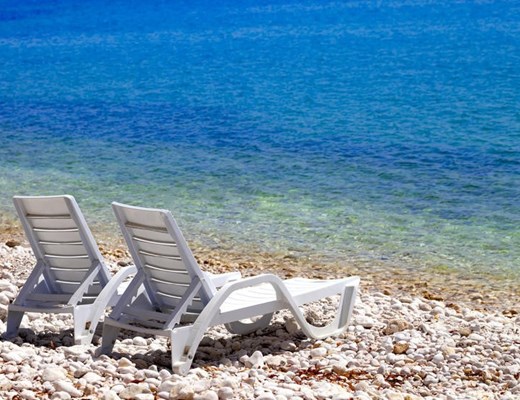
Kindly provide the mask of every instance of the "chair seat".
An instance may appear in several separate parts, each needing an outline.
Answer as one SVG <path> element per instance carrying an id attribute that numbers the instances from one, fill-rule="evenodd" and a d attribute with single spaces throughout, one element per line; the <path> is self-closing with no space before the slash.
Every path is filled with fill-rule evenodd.
<path id="1" fill-rule="evenodd" d="M 285 307 L 285 302 L 283 298 L 278 299 L 275 288 L 267 282 L 259 285 L 238 290 L 233 292 L 220 307 L 221 314 L 234 312 L 250 307 L 257 307 L 264 306 L 272 311 L 277 311 Z M 345 279 L 329 280 L 314 280 L 302 278 L 293 278 L 283 282 L 290 293 L 294 301 L 299 305 L 319 300 L 324 297 L 340 293 L 341 288 L 345 286 Z"/>

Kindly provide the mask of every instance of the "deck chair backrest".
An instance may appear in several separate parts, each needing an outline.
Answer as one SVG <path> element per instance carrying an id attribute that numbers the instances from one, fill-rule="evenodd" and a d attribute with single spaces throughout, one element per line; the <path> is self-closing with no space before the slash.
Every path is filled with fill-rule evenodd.
<path id="1" fill-rule="evenodd" d="M 112 205 L 117 219 L 139 274 L 143 274 L 143 283 L 150 299 L 157 308 L 164 312 L 182 307 L 182 303 L 193 287 L 193 282 L 201 282 L 200 288 L 188 306 L 188 312 L 193 313 L 200 312 L 213 296 L 216 289 L 200 268 L 189 248 L 175 220 L 168 210 L 154 209 L 130 206 L 114 202 Z"/>
<path id="2" fill-rule="evenodd" d="M 88 290 L 85 297 L 95 297 L 110 278 L 109 273 L 102 261 L 103 260 L 96 243 L 74 197 L 63 194 L 63 196 L 39 196 L 35 197 L 23 196 L 14 196 L 13 201 L 18 214 L 37 261 L 37 267 L 42 267 L 46 285 L 50 286 L 49 291 L 54 293 L 73 294 L 93 268 L 99 268 L 98 276 L 95 282 Z"/>

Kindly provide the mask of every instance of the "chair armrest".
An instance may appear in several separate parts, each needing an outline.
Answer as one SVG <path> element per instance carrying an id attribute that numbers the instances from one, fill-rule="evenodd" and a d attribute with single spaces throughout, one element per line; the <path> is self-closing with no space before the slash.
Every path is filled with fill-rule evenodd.
<path id="1" fill-rule="evenodd" d="M 241 273 L 239 272 L 227 272 L 229 273 L 215 274 L 211 273 L 207 273 L 208 276 L 211 281 L 216 288 L 219 288 L 225 285 L 226 283 L 236 281 L 240 279 L 241 279 Z"/>

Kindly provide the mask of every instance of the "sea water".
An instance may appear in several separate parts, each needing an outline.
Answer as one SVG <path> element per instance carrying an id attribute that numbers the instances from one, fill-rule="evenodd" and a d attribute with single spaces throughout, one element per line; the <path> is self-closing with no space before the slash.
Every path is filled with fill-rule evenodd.
<path id="1" fill-rule="evenodd" d="M 520 254 L 520 3 L 513 1 L 390 0 L 386 1 L 206 1 L 43 1 L 5 0 L 0 3 L 0 212 L 13 216 L 12 195 L 74 194 L 91 224 L 116 232 L 109 202 L 116 200 L 136 205 L 171 209 L 189 239 L 217 248 L 247 249 L 334 261 L 373 260 L 411 268 L 451 268 L 470 273 L 506 273 L 518 277 Z"/>

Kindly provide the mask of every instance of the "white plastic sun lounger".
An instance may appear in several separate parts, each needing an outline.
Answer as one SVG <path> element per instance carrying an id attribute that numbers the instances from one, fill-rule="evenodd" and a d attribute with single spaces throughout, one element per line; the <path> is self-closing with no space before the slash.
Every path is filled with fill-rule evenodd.
<path id="1" fill-rule="evenodd" d="M 104 262 L 97 245 L 78 205 L 72 196 L 63 195 L 59 196 L 42 196 L 36 197 L 16 196 L 12 199 L 36 259 L 36 265 L 13 303 L 8 306 L 7 329 L 4 337 L 16 337 L 24 312 L 55 313 L 72 313 L 74 321 L 74 340 L 76 344 L 90 344 L 97 325 L 107 306 L 115 303 L 123 288 L 118 289 L 124 280 L 136 271 L 134 266 L 123 268 L 113 278 Z"/>
<path id="2" fill-rule="evenodd" d="M 110 315 L 105 318 L 100 353 L 110 353 L 121 328 L 145 334 L 161 335 L 170 338 L 172 346 L 172 369 L 181 375 L 188 372 L 199 344 L 207 328 L 214 325 L 224 324 L 231 333 L 246 334 L 268 325 L 274 312 L 283 309 L 289 309 L 306 335 L 313 338 L 322 338 L 341 333 L 349 322 L 359 283 L 359 277 L 331 280 L 290 279 L 284 281 L 274 275 L 269 274 L 228 282 L 218 291 L 214 281 L 200 269 L 170 212 L 165 210 L 142 208 L 113 203 L 114 211 L 137 268 L 138 272 Z M 341 295 L 337 314 L 333 322 L 324 327 L 316 327 L 309 324 L 298 307 L 301 305 L 337 294 Z M 253 322 L 242 321 L 257 316 L 261 317 Z"/>

